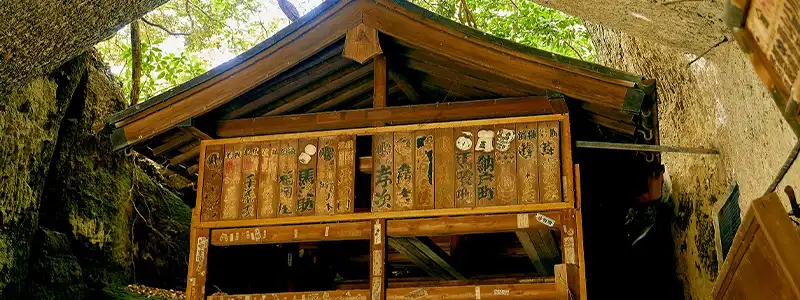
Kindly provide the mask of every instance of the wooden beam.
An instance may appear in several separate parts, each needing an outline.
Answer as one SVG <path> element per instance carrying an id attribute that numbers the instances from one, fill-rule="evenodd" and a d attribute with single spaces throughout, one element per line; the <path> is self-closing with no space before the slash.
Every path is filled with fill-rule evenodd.
<path id="1" fill-rule="evenodd" d="M 194 174 L 198 172 L 199 168 L 199 164 L 195 164 L 187 168 L 187 173 L 192 174 Z"/>
<path id="2" fill-rule="evenodd" d="M 602 149 L 634 151 L 655 152 L 672 152 L 681 153 L 704 154 L 720 154 L 718 150 L 714 149 L 668 146 L 641 144 L 617 143 L 604 142 L 586 141 L 576 141 L 576 147 L 579 148 Z"/>
<path id="3" fill-rule="evenodd" d="M 552 275 L 552 268 L 557 262 L 558 256 L 553 256 L 554 253 L 557 254 L 558 250 L 552 248 L 556 246 L 549 231 L 550 230 L 526 230 L 522 231 L 517 231 L 516 234 L 525 251 L 538 273 L 545 275 Z M 549 240 L 545 237 L 549 236 Z"/>
<path id="4" fill-rule="evenodd" d="M 362 23 L 352 28 L 347 31 L 343 53 L 343 56 L 362 64 L 378 55 L 382 54 L 383 52 L 380 44 L 377 30 Z"/>
<path id="5" fill-rule="evenodd" d="M 188 120 L 190 124 L 185 126 L 179 126 L 180 129 L 186 133 L 191 135 L 200 140 L 210 140 L 214 138 L 212 137 L 203 131 L 197 128 L 193 123 L 193 119 L 190 119 Z"/>
<path id="6" fill-rule="evenodd" d="M 154 156 L 157 156 L 174 149 L 187 143 L 195 139 L 192 135 L 182 134 L 179 136 L 171 139 L 155 148 L 151 149 Z"/>
<path id="7" fill-rule="evenodd" d="M 546 230 L 550 228 L 559 228 L 560 221 L 560 213 L 556 211 L 551 212 L 508 214 L 463 216 L 453 217 L 423 218 L 390 220 L 387 221 L 387 234 L 391 237 L 436 236 L 460 235 L 499 232 L 513 232 L 521 229 L 536 230 Z M 554 221 L 551 225 L 547 225 L 541 222 L 536 221 L 539 214 Z"/>
<path id="8" fill-rule="evenodd" d="M 387 275 L 385 270 L 387 255 L 386 219 L 376 219 L 371 222 L 370 249 L 370 272 L 369 276 L 370 280 L 370 299 L 375 300 L 383 300 L 387 299 L 387 294 L 386 290 L 387 284 Z"/>
<path id="9" fill-rule="evenodd" d="M 458 286 L 477 285 L 519 284 L 544 283 L 555 283 L 555 278 L 551 276 L 546 276 L 542 277 L 515 277 L 487 278 L 460 280 L 432 280 L 428 277 L 408 278 L 388 278 L 388 288 L 431 287 Z M 368 289 L 368 284 L 367 280 L 347 280 L 342 283 L 335 286 L 337 290 Z M 509 274 L 503 274 L 504 277 Z"/>
<path id="10" fill-rule="evenodd" d="M 379 109 L 387 107 L 387 70 L 386 57 L 383 55 L 379 55 L 375 57 L 374 83 L 374 87 L 373 108 Z"/>
<path id="11" fill-rule="evenodd" d="M 493 76 L 488 79 L 479 78 L 477 72 L 471 72 L 465 67 L 461 68 L 447 63 L 445 59 L 437 59 L 435 58 L 431 61 L 430 55 L 421 54 L 421 52 L 416 50 L 409 53 L 416 55 L 421 55 L 424 57 L 418 57 L 408 59 L 407 64 L 408 67 L 436 77 L 449 78 L 460 82 L 465 85 L 504 95 L 510 97 L 516 97 L 527 96 L 533 94 L 545 94 L 544 90 L 531 87 L 525 88 L 525 91 L 521 91 L 514 87 L 505 85 L 503 80 L 499 77 L 492 82 Z M 441 64 L 436 64 L 437 60 Z M 428 59 L 425 61 L 420 59 Z"/>
<path id="12" fill-rule="evenodd" d="M 566 264 L 559 264 L 554 267 L 554 273 L 556 286 L 557 296 L 556 300 L 570 300 L 569 281 L 568 282 L 567 269 Z"/>
<path id="13" fill-rule="evenodd" d="M 184 92 L 161 104 L 137 113 L 141 117 L 121 128 L 122 132 L 116 134 L 114 149 L 119 149 L 132 145 L 168 130 L 182 121 L 208 112 L 231 100 L 245 92 L 252 89 L 294 66 L 345 36 L 347 30 L 361 23 L 363 4 L 345 1 L 334 5 L 306 24 L 289 33 L 269 47 L 252 57 L 248 62 L 236 66 L 191 89 Z M 224 80 L 232 77 L 236 76 L 236 80 Z"/>
<path id="14" fill-rule="evenodd" d="M 391 300 L 426 299 L 451 300 L 473 300 L 477 299 L 488 300 L 523 300 L 546 299 L 567 299 L 559 295 L 558 282 L 552 283 L 508 284 L 426 287 L 386 288 L 386 299 Z M 322 299 L 325 294 L 331 299 L 370 299 L 370 290 L 364 289 L 357 290 L 340 290 L 313 292 L 281 293 L 254 294 L 242 295 L 229 295 L 209 296 L 207 300 L 245 300 L 245 297 L 252 299 L 297 299 Z"/>
<path id="15" fill-rule="evenodd" d="M 454 208 L 427 210 L 403 211 L 397 211 L 373 213 L 362 213 L 346 214 L 327 216 L 309 216 L 257 219 L 201 222 L 198 226 L 205 228 L 229 228 L 261 226 L 318 223 L 342 222 L 357 221 L 380 219 L 399 219 L 433 217 L 442 216 L 458 216 L 491 214 L 514 213 L 545 212 L 570 208 L 570 203 L 564 202 L 557 202 L 553 203 L 545 203 L 521 205 L 495 206 L 467 208 Z M 533 220 L 528 224 L 534 224 Z"/>
<path id="16" fill-rule="evenodd" d="M 366 127 L 372 126 L 377 123 L 382 124 L 406 124 L 424 122 L 434 122 L 501 117 L 553 114 L 553 109 L 546 96 L 532 96 L 527 97 L 445 103 L 377 108 L 321 113 L 302 114 L 298 115 L 265 117 L 220 121 L 217 125 L 216 135 L 222 137 L 236 137 L 260 135 Z"/>
<path id="17" fill-rule="evenodd" d="M 389 245 L 396 250 L 406 256 L 418 267 L 422 269 L 431 276 L 443 280 L 463 280 L 467 279 L 463 275 L 450 265 L 448 255 L 427 237 L 394 237 L 389 239 Z"/>
<path id="18" fill-rule="evenodd" d="M 389 68 L 389 74 L 392 79 L 396 84 L 403 92 L 412 104 L 421 102 L 421 97 L 414 86 L 402 72 L 396 68 Z"/>
<path id="19" fill-rule="evenodd" d="M 354 87 L 344 89 L 345 91 L 318 105 L 308 110 L 309 113 L 313 113 L 322 111 L 336 106 L 363 94 L 373 89 L 373 80 L 367 80 L 359 84 Z"/>
<path id="20" fill-rule="evenodd" d="M 265 113 L 261 116 L 273 116 L 282 114 L 288 112 L 301 106 L 309 103 L 338 89 L 362 78 L 372 72 L 372 65 L 370 64 L 362 67 L 341 77 L 335 79 L 313 90 L 303 94 L 296 98 L 289 101 L 285 104 Z"/>
<path id="21" fill-rule="evenodd" d="M 172 166 L 176 166 L 193 158 L 199 156 L 200 152 L 200 145 L 193 147 L 185 152 L 169 159 L 169 165 Z"/>
<path id="22" fill-rule="evenodd" d="M 217 246 L 247 245 L 250 244 L 271 244 L 305 242 L 330 241 L 357 240 L 366 240 L 370 238 L 370 222 L 363 221 L 361 222 L 354 222 L 323 224 L 316 224 L 285 226 L 268 226 L 244 228 L 222 229 L 216 229 L 211 231 L 211 244 Z"/>

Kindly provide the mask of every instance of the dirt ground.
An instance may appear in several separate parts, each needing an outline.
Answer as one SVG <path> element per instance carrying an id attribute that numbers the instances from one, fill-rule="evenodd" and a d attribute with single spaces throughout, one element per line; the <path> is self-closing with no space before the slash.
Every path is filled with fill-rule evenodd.
<path id="1" fill-rule="evenodd" d="M 600 63 L 658 80 L 658 101 L 661 145 L 714 148 L 720 151 L 721 155 L 665 154 L 662 159 L 672 181 L 676 215 L 672 228 L 678 274 L 684 285 L 685 299 L 710 299 L 713 284 L 721 264 L 717 260 L 714 245 L 714 229 L 711 217 L 713 203 L 725 197 L 733 182 L 740 186 L 740 204 L 743 213 L 753 200 L 763 195 L 789 154 L 797 139 L 780 115 L 768 93 L 756 76 L 752 66 L 735 42 L 724 43 L 690 65 L 695 56 L 674 48 L 638 39 L 596 26 L 590 26 Z M 784 182 L 800 188 L 800 166 L 794 164 Z"/>

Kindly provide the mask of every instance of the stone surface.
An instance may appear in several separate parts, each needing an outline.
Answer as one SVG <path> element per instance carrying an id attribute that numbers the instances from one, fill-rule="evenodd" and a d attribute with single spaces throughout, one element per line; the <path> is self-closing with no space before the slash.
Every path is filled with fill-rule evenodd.
<path id="1" fill-rule="evenodd" d="M 99 42 L 109 37 L 125 25 L 149 11 L 166 2 L 166 0 L 91 0 L 45 1 L 9 0 L 0 5 L 0 43 L 0 90 L 12 90 L 34 78 L 43 76 Z"/>

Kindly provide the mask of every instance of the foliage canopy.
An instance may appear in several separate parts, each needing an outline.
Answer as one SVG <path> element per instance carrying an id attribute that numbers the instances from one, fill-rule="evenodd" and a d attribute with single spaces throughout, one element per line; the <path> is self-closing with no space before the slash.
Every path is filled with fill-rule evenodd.
<path id="1" fill-rule="evenodd" d="M 199 75 L 211 68 L 243 52 L 269 37 L 290 22 L 282 13 L 275 0 L 172 0 L 143 17 L 141 25 L 142 47 L 142 75 L 140 101 L 145 100 Z M 588 61 L 594 61 L 594 52 L 588 32 L 579 19 L 539 5 L 531 0 L 410 0 L 416 4 L 443 16 L 485 32 L 525 45 Z M 107 41 L 99 43 L 97 47 L 121 82 L 125 93 L 129 95 L 131 87 L 131 48 L 129 27 L 125 27 Z M 319 4 L 321 0 L 292 0 L 302 15 Z"/>

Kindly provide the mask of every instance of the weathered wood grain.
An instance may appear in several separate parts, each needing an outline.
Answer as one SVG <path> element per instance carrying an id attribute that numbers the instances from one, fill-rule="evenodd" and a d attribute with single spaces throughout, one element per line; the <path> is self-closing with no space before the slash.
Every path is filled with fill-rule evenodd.
<path id="1" fill-rule="evenodd" d="M 495 125 L 495 151 L 496 168 L 495 172 L 497 187 L 496 193 L 497 205 L 512 205 L 518 203 L 517 186 L 516 134 L 516 129 L 513 123 L 506 125 Z"/>
<path id="2" fill-rule="evenodd" d="M 336 204 L 336 214 L 352 214 L 354 211 L 353 200 L 354 202 L 355 172 L 355 136 L 339 136 L 337 142 L 337 161 Z"/>
<path id="3" fill-rule="evenodd" d="M 395 178 L 393 168 L 393 133 L 384 133 L 382 134 L 377 134 L 373 136 L 373 160 L 372 203 L 371 207 L 373 212 L 389 211 L 393 209 L 394 205 L 393 196 L 393 183 Z"/>
<path id="4" fill-rule="evenodd" d="M 407 131 L 394 133 L 394 167 L 396 171 L 396 175 L 394 179 L 395 205 L 393 210 L 401 211 L 414 209 L 415 205 L 415 191 L 414 187 L 415 171 L 415 163 L 414 136 L 413 132 Z"/>
<path id="5" fill-rule="evenodd" d="M 456 147 L 455 152 L 456 179 L 455 186 L 455 205 L 460 208 L 475 207 L 475 188 L 474 149 L 476 131 L 474 127 L 465 127 L 461 128 L 456 128 L 454 134 Z"/>
<path id="6" fill-rule="evenodd" d="M 295 197 L 297 193 L 298 186 L 297 173 L 298 140 L 287 140 L 280 143 L 279 158 L 279 171 L 278 175 L 279 189 L 279 203 L 278 216 L 283 217 L 296 216 Z"/>
<path id="7" fill-rule="evenodd" d="M 386 219 L 377 219 L 372 221 L 372 234 L 370 240 L 370 292 L 372 300 L 386 300 L 386 291 L 387 275 L 385 271 L 385 267 L 387 259 L 387 252 Z"/>
<path id="8" fill-rule="evenodd" d="M 242 193 L 241 177 L 242 157 L 243 144 L 229 144 L 224 146 L 225 153 L 223 177 L 223 184 L 222 219 L 227 220 L 232 220 L 238 218 L 238 208 Z"/>
<path id="9" fill-rule="evenodd" d="M 378 37 L 378 31 L 373 28 L 367 26 L 362 23 L 353 28 L 349 29 L 346 34 L 345 43 L 343 51 L 343 56 L 362 64 L 376 56 L 382 53 L 382 51 Z"/>
<path id="10" fill-rule="evenodd" d="M 276 217 L 279 200 L 278 174 L 279 148 L 280 143 L 275 141 L 265 142 L 261 144 L 260 159 L 258 181 L 258 199 L 259 203 L 258 208 L 258 218 L 271 218 Z"/>
<path id="11" fill-rule="evenodd" d="M 335 214 L 336 183 L 337 149 L 338 137 L 334 136 L 320 137 L 318 143 L 317 168 L 317 185 L 315 212 L 316 215 L 331 215 Z"/>
<path id="12" fill-rule="evenodd" d="M 414 144 L 415 148 L 415 185 L 414 189 L 415 195 L 415 209 L 434 209 L 434 163 L 434 130 L 425 130 L 415 132 L 415 140 Z"/>
<path id="13" fill-rule="evenodd" d="M 201 215 L 202 221 L 210 221 L 219 220 L 221 215 L 221 205 L 223 174 L 224 146 L 220 145 L 206 146 L 205 157 L 202 162 L 204 170 L 203 177 Z"/>
<path id="14" fill-rule="evenodd" d="M 190 240 L 189 265 L 187 279 L 187 290 L 186 299 L 197 300 L 205 299 L 205 288 L 207 273 L 207 267 L 210 230 L 198 228 L 192 228 L 190 232 Z"/>
<path id="15" fill-rule="evenodd" d="M 517 129 L 517 187 L 519 203 L 526 204 L 539 203 L 539 161 L 538 127 L 538 123 L 522 123 L 516 125 Z"/>
<path id="16" fill-rule="evenodd" d="M 435 208 L 450 208 L 455 207 L 455 177 L 456 171 L 454 130 L 450 128 L 435 129 L 434 153 L 435 165 L 434 173 L 435 183 L 435 192 L 434 196 L 435 204 Z"/>
<path id="17" fill-rule="evenodd" d="M 562 190 L 561 181 L 560 142 L 560 133 L 558 121 L 539 122 L 539 146 L 538 153 L 540 177 L 539 184 L 541 202 L 558 202 L 562 201 L 561 194 Z"/>
<path id="18" fill-rule="evenodd" d="M 296 214 L 302 216 L 315 214 L 316 195 L 317 159 L 318 150 L 316 137 L 309 139 L 300 139 L 298 143 L 298 187 L 296 199 Z"/>
<path id="19" fill-rule="evenodd" d="M 494 130 L 493 126 L 479 126 L 476 136 L 475 151 L 476 192 L 476 206 L 493 206 L 497 205 L 496 168 L 497 165 L 495 155 L 496 150 L 494 143 Z"/>
<path id="20" fill-rule="evenodd" d="M 258 202 L 258 179 L 260 156 L 260 143 L 249 143 L 244 145 L 242 155 L 242 189 L 242 196 L 239 205 L 239 219 L 251 219 L 256 217 Z"/>
<path id="21" fill-rule="evenodd" d="M 260 244 L 272 244 L 306 242 L 336 241 L 351 240 L 369 240 L 371 235 L 371 221 L 363 221 L 361 222 L 349 222 L 325 224 L 310 224 L 287 226 L 267 226 L 243 228 L 225 229 L 218 229 L 212 230 L 211 237 L 211 244 L 217 246 L 249 245 Z"/>

